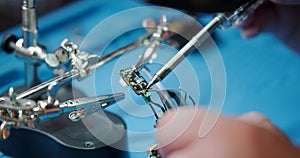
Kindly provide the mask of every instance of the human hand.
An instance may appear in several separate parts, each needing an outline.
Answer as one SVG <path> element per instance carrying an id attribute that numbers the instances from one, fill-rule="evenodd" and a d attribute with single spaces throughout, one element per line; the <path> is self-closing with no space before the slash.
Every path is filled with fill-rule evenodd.
<path id="1" fill-rule="evenodd" d="M 175 110 L 167 112 L 158 122 L 157 127 L 157 140 L 160 147 L 159 152 L 163 158 L 182 158 L 186 157 L 191 158 L 197 157 L 210 158 L 280 158 L 284 157 L 293 158 L 300 158 L 300 150 L 293 146 L 286 136 L 279 130 L 265 117 L 257 113 L 248 113 L 236 118 L 228 118 L 221 116 L 211 131 L 205 137 L 199 138 L 199 129 L 206 112 L 204 109 L 187 107 L 182 107 Z"/>
<path id="2" fill-rule="evenodd" d="M 242 37 L 246 38 L 250 38 L 255 36 L 262 32 L 268 32 L 273 34 L 284 43 L 291 48 L 299 52 L 300 52 L 300 47 L 298 42 L 300 35 L 300 18 L 299 20 L 300 12 L 300 0 L 272 0 L 267 2 L 258 8 L 253 14 L 249 16 L 249 18 L 238 27 L 242 28 Z"/>

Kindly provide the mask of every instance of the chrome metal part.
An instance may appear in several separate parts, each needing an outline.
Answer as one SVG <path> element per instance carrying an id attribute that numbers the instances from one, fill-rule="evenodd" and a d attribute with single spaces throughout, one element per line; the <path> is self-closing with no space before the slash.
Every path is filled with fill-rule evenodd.
<path id="1" fill-rule="evenodd" d="M 24 43 L 24 47 L 29 48 L 27 47 L 33 46 L 33 47 L 37 46 L 37 41 L 38 31 L 37 26 L 36 1 L 34 0 L 23 0 L 22 11 L 22 27 Z"/>
<path id="2" fill-rule="evenodd" d="M 148 158 L 161 158 L 161 157 L 158 152 L 158 144 L 154 144 L 147 149 L 148 154 Z"/>
<path id="3" fill-rule="evenodd" d="M 47 88 L 54 83 L 57 83 L 57 86 L 62 85 L 68 82 L 73 78 L 75 78 L 79 75 L 78 74 L 77 70 L 72 70 L 68 72 L 67 72 L 62 75 L 57 76 L 52 79 L 49 80 L 42 83 L 27 90 L 19 94 L 17 94 L 17 99 L 28 98 L 34 98 L 43 94 L 46 92 L 47 92 Z"/>
<path id="4" fill-rule="evenodd" d="M 14 104 L 9 97 L 1 97 L 0 100 L 0 120 L 2 121 L 1 128 L 2 138 L 7 138 L 5 135 L 10 132 L 8 130 L 12 127 L 16 127 L 23 126 L 33 128 L 35 127 L 34 122 L 36 118 L 33 109 L 36 108 L 36 104 L 33 100 L 25 99 L 17 100 Z"/>
<path id="5" fill-rule="evenodd" d="M 35 0 L 23 0 L 22 11 L 22 32 L 24 41 L 23 45 L 25 48 L 36 47 L 37 45 L 37 40 L 38 32 L 36 18 L 36 13 Z M 28 89 L 29 88 L 37 84 L 38 84 L 38 80 L 37 76 L 36 65 L 28 61 L 25 61 L 25 85 Z"/>
<path id="6" fill-rule="evenodd" d="M 119 93 L 113 94 L 94 97 L 84 98 L 80 98 L 66 101 L 61 103 L 53 104 L 43 100 L 36 102 L 32 100 L 28 99 L 16 99 L 13 94 L 13 89 L 10 92 L 10 97 L 0 97 L 0 120 L 2 120 L 1 130 L 1 134 L 2 138 L 7 138 L 8 134 L 8 129 L 12 127 L 24 127 L 35 128 L 36 120 L 44 120 L 49 119 L 56 118 L 62 114 L 69 113 L 69 119 L 73 121 L 77 121 L 83 118 L 109 106 L 124 98 L 124 93 Z"/>
<path id="7" fill-rule="evenodd" d="M 75 44 L 70 43 L 66 40 L 63 41 L 60 48 L 56 50 L 56 58 L 53 60 L 59 61 L 63 61 L 64 62 L 66 57 L 70 54 L 74 54 L 72 61 L 74 65 L 71 70 L 55 77 L 54 78 L 44 82 L 29 89 L 19 94 L 17 94 L 17 99 L 26 98 L 28 97 L 33 98 L 45 93 L 50 85 L 55 84 L 58 86 L 65 84 L 69 82 L 73 79 L 79 79 L 79 80 L 85 77 L 92 71 L 110 61 L 121 55 L 122 55 L 130 50 L 131 50 L 142 44 L 143 40 L 149 36 L 144 36 L 146 37 L 143 37 L 139 40 L 129 44 L 114 51 L 106 54 L 102 56 L 92 55 L 87 56 L 87 54 L 83 52 L 82 51 L 82 56 L 78 57 L 77 58 L 75 54 L 78 54 L 79 50 L 76 48 L 78 47 L 73 45 Z"/>
<path id="8" fill-rule="evenodd" d="M 70 113 L 69 118 L 73 121 L 77 121 L 78 118 L 82 118 L 86 116 L 94 113 L 111 105 L 121 100 L 125 97 L 124 93 L 116 93 L 118 94 L 114 94 L 101 96 L 94 97 L 80 98 L 66 101 L 61 103 L 57 106 L 51 106 L 50 104 L 50 107 L 43 108 L 44 106 L 41 106 L 41 102 L 38 102 L 40 107 L 43 107 L 38 112 L 39 116 L 39 119 L 50 119 L 58 116 L 64 113 Z"/>
<path id="9" fill-rule="evenodd" d="M 157 48 L 169 35 L 170 34 L 168 26 L 167 17 L 164 15 L 163 15 L 160 20 L 160 24 L 157 26 L 155 26 L 155 22 L 151 19 L 147 19 L 143 22 L 145 29 L 147 29 L 153 32 L 150 32 L 151 35 L 148 40 L 147 38 L 144 42 L 144 46 L 145 44 L 147 47 L 145 51 L 143 53 L 139 58 L 137 63 L 135 66 L 136 69 L 140 69 L 142 66 L 142 65 L 146 63 L 155 52 Z"/>
<path id="10" fill-rule="evenodd" d="M 24 39 L 20 38 L 16 43 L 11 42 L 10 44 L 16 54 L 17 55 L 26 59 L 27 59 L 26 62 L 34 63 L 38 63 L 44 60 L 46 54 L 45 50 L 41 47 L 37 45 L 35 46 L 31 46 L 25 47 L 24 44 Z"/>
<path id="11" fill-rule="evenodd" d="M 3 121 L 0 127 L 0 140 L 7 139 L 10 135 L 10 127 L 14 125 L 14 122 L 11 122 Z"/>

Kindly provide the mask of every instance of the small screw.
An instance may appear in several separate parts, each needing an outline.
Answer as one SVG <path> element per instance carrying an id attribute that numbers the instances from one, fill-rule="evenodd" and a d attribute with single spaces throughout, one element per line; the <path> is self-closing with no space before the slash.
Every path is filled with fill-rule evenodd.
<path id="1" fill-rule="evenodd" d="M 95 147 L 94 143 L 90 141 L 86 141 L 84 144 L 84 147 L 94 149 L 92 148 L 96 148 Z"/>

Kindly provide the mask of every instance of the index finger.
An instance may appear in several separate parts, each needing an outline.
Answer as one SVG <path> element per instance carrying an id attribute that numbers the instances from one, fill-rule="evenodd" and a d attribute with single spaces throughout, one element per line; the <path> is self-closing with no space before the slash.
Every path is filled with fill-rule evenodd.
<path id="1" fill-rule="evenodd" d="M 284 4 L 295 5 L 300 4 L 300 0 L 270 0 L 273 2 L 279 4 Z"/>

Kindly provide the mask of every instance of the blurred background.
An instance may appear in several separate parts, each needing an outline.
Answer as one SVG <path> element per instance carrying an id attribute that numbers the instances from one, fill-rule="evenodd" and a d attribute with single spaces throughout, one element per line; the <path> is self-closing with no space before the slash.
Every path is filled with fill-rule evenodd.
<path id="1" fill-rule="evenodd" d="M 1 23 L 0 30 L 1 32 L 6 29 L 13 27 L 21 23 L 21 7 L 22 1 L 20 0 L 0 0 L 0 15 Z M 40 17 L 41 16 L 47 13 L 55 10 L 75 0 L 53 0 L 49 1 L 45 0 L 37 0 L 38 10 L 37 8 L 37 13 Z"/>

